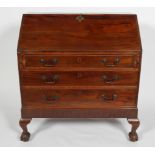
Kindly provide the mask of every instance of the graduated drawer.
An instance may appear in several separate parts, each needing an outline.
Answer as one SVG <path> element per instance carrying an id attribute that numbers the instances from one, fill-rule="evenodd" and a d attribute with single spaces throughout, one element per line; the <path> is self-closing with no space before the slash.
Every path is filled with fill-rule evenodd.
<path id="1" fill-rule="evenodd" d="M 48 55 L 25 55 L 24 58 L 24 67 L 31 68 L 35 67 L 33 68 L 40 67 L 45 68 L 64 67 L 79 67 L 98 68 L 110 68 L 114 67 L 131 68 L 135 67 L 134 68 L 138 66 L 137 57 L 139 56 L 133 56 L 129 55 L 125 56 L 115 55 L 111 56 L 101 55 L 96 56 L 94 55 L 83 56 L 81 55 L 77 56 L 55 55 L 54 56 Z"/>
<path id="2" fill-rule="evenodd" d="M 53 72 L 45 71 L 41 72 L 33 71 L 22 71 L 21 74 L 21 81 L 22 85 L 42 85 L 65 86 L 108 86 L 112 85 L 113 86 L 119 85 L 136 86 L 138 82 L 138 72 L 126 71 L 88 71 L 84 72 L 84 71 L 79 72 L 75 71 L 61 72 Z"/>
<path id="3" fill-rule="evenodd" d="M 60 90 L 45 89 L 34 88 L 28 89 L 30 88 L 25 88 L 22 93 L 23 101 L 23 105 L 25 106 L 40 107 L 47 108 L 45 107 L 66 108 L 94 108 L 115 107 L 125 107 L 136 106 L 136 96 L 137 92 L 136 89 L 113 89 L 107 90 L 109 89 L 97 90 L 77 90 L 71 89 L 73 90 L 68 89 L 64 90 Z"/>

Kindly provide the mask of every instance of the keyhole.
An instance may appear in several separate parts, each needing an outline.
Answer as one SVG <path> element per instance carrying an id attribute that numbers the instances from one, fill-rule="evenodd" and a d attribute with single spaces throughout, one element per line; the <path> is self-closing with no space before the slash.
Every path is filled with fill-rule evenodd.
<path id="1" fill-rule="evenodd" d="M 77 78 L 81 78 L 82 77 L 82 73 L 77 73 Z"/>
<path id="2" fill-rule="evenodd" d="M 82 59 L 83 58 L 79 57 L 77 59 L 77 63 L 81 63 Z"/>

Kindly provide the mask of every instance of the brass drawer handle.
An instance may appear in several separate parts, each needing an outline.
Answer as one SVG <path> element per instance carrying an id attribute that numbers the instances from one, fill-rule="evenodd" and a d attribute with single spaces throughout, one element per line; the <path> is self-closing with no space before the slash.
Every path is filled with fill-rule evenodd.
<path id="1" fill-rule="evenodd" d="M 118 75 L 113 76 L 112 78 L 108 78 L 108 76 L 107 75 L 103 75 L 102 78 L 103 79 L 105 83 L 109 84 L 114 82 L 118 80 L 119 79 Z"/>
<path id="2" fill-rule="evenodd" d="M 45 102 L 46 100 L 49 105 L 52 101 L 53 102 L 57 101 L 61 98 L 59 96 L 55 95 L 51 96 L 45 96 Z"/>
<path id="3" fill-rule="evenodd" d="M 42 58 L 40 60 L 40 64 L 41 62 L 43 66 L 46 67 L 52 67 L 54 66 L 58 63 L 58 59 L 54 58 L 51 60 L 46 60 Z"/>
<path id="4" fill-rule="evenodd" d="M 117 95 L 116 94 L 112 94 L 112 95 L 113 96 L 109 97 L 104 94 L 101 96 L 102 101 L 106 102 L 111 101 L 113 101 L 117 99 Z"/>
<path id="5" fill-rule="evenodd" d="M 50 84 L 54 84 L 58 81 L 59 77 L 58 75 L 54 75 L 46 77 L 48 76 L 44 75 L 40 78 L 44 81 L 44 82 Z"/>
<path id="6" fill-rule="evenodd" d="M 112 64 L 108 64 L 108 60 L 105 58 L 100 61 L 104 64 L 104 66 L 109 67 L 114 67 L 118 65 L 120 61 L 120 60 L 117 56 Z"/>

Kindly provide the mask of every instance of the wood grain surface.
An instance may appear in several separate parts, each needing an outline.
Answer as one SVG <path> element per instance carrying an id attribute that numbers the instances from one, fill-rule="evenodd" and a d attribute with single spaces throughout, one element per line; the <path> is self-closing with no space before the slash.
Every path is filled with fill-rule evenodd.
<path id="1" fill-rule="evenodd" d="M 30 137 L 27 127 L 32 118 L 117 118 L 128 118 L 132 127 L 129 135 L 130 141 L 136 141 L 138 138 L 136 131 L 139 125 L 139 121 L 137 121 L 138 110 L 137 106 L 140 76 L 142 51 L 139 29 L 136 15 L 132 14 L 48 14 L 24 14 L 22 20 L 17 50 L 21 96 L 21 100 L 22 104 L 20 125 L 23 130 L 21 137 L 21 141 L 28 141 Z"/>

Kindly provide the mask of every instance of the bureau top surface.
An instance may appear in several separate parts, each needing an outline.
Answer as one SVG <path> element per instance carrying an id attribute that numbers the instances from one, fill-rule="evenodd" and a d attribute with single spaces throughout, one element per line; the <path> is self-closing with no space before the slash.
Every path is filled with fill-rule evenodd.
<path id="1" fill-rule="evenodd" d="M 123 14 L 119 15 L 115 14 L 24 14 L 22 19 L 21 28 L 19 36 L 18 48 L 18 52 L 26 52 L 31 51 L 36 52 L 42 52 L 46 51 L 53 52 L 73 52 L 78 51 L 87 52 L 92 51 L 97 52 L 106 51 L 110 52 L 111 51 L 119 51 L 123 52 L 130 51 L 141 51 L 141 44 L 138 25 L 137 16 L 132 14 Z"/>

